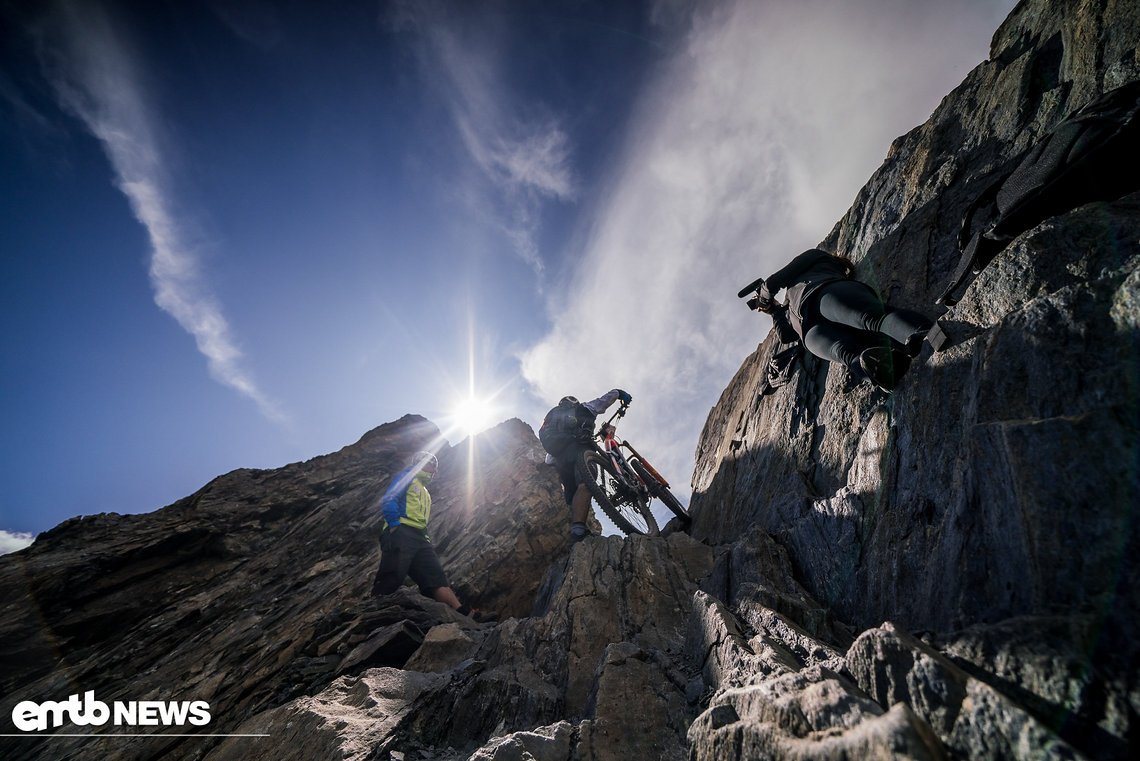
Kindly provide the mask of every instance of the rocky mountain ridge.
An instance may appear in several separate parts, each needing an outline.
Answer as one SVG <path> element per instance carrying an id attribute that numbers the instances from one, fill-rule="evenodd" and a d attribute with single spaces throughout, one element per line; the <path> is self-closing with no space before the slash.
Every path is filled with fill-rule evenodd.
<path id="1" fill-rule="evenodd" d="M 60 700 L 77 691 L 95 690 L 102 700 L 178 699 L 192 695 L 218 706 L 213 725 L 219 733 L 248 713 L 329 683 L 338 673 L 395 658 L 402 664 L 430 626 L 443 621 L 473 622 L 439 605 L 418 617 L 402 608 L 369 606 L 368 594 L 378 562 L 379 495 L 415 451 L 441 443 L 438 428 L 422 418 L 409 416 L 373 431 L 340 452 L 271 471 L 238 470 L 212 481 L 197 493 L 159 511 L 143 515 L 106 514 L 72 519 L 39 536 L 30 548 L 0 560 L 4 606 L 0 634 L 0 709 L 9 727 L 12 708 L 21 699 Z M 559 486 L 530 427 L 515 419 L 455 448 L 443 443 L 438 454 L 444 473 L 435 486 L 434 540 L 459 595 L 509 615 L 527 615 L 551 556 L 566 549 L 564 504 Z M 66 757 L 65 748 L 94 757 L 156 757 L 180 753 L 178 740 L 131 745 L 54 741 L 48 745 L 21 738 L 4 757 Z M 387 626 L 388 653 L 358 651 L 364 639 Z M 479 466 L 469 480 L 468 463 Z"/>
<path id="2" fill-rule="evenodd" d="M 235 471 L 155 514 L 74 519 L 39 537 L 33 547 L 0 559 L 0 720 L 8 722 L 16 701 L 57 699 L 92 689 L 103 699 L 208 700 L 214 717 L 208 730 L 234 737 L 0 737 L 0 754 L 13 759 L 475 759 L 565 761 L 620 759 L 1133 758 L 1140 749 L 1140 667 L 1136 445 L 1140 392 L 1135 371 L 1140 323 L 1140 193 L 1054 216 L 1015 240 L 942 318 L 954 345 L 923 356 L 892 397 L 849 384 L 837 369 L 807 358 L 787 387 L 757 394 L 774 341 L 767 338 L 743 364 L 712 411 L 697 447 L 691 527 L 665 537 L 595 537 L 570 547 L 559 486 L 531 429 L 516 420 L 440 454 L 441 474 L 433 483 L 432 535 L 460 597 L 503 613 L 501 623 L 479 625 L 408 588 L 382 598 L 367 597 L 378 558 L 376 498 L 411 453 L 439 440 L 436 427 L 413 416 L 380 427 L 338 453 L 272 471 Z M 1033 142 L 1068 112 L 1107 89 L 1140 78 L 1140 6 L 1111 0 L 1023 0 L 994 36 L 991 56 L 946 97 L 928 122 L 902 137 L 821 247 L 847 254 L 892 303 L 927 311 L 957 261 L 956 225 L 991 169 Z"/>

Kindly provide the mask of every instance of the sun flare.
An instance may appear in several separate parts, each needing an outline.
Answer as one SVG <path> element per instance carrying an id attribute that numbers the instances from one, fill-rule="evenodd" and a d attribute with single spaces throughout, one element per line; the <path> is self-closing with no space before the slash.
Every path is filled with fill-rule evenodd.
<path id="1" fill-rule="evenodd" d="M 452 420 L 455 426 L 468 435 L 474 435 L 480 433 L 492 424 L 495 412 L 491 404 L 486 400 L 469 397 L 458 402 L 452 410 Z"/>

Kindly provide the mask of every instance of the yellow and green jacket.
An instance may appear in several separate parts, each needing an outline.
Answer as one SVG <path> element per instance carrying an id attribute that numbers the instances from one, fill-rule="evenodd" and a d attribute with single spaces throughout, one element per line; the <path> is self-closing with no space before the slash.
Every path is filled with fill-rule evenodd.
<path id="1" fill-rule="evenodd" d="M 397 473 L 381 500 L 382 515 L 390 528 L 400 524 L 409 526 L 426 531 L 431 509 L 431 497 L 426 486 L 432 475 L 424 470 L 416 470 L 414 466 Z"/>

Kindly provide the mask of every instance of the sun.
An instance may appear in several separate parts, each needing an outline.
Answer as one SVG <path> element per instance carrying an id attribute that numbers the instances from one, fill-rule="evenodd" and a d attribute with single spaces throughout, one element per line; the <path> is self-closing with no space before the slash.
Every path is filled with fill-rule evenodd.
<path id="1" fill-rule="evenodd" d="M 460 401 L 454 406 L 451 416 L 454 425 L 470 436 L 480 433 L 492 424 L 495 412 L 489 401 L 471 396 Z"/>

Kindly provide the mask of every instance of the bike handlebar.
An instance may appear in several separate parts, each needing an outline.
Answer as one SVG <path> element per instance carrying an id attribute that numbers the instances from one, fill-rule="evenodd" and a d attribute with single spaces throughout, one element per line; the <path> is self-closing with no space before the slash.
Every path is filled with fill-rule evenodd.
<path id="1" fill-rule="evenodd" d="M 601 436 L 606 426 L 608 426 L 612 424 L 615 418 L 623 418 L 630 404 L 624 401 L 620 403 L 619 407 L 602 426 L 600 426 L 598 431 L 595 435 L 595 437 Z"/>
<path id="2" fill-rule="evenodd" d="M 758 291 L 765 281 L 763 277 L 759 277 L 751 283 L 743 288 L 738 293 L 738 298 L 744 298 L 754 291 Z"/>

